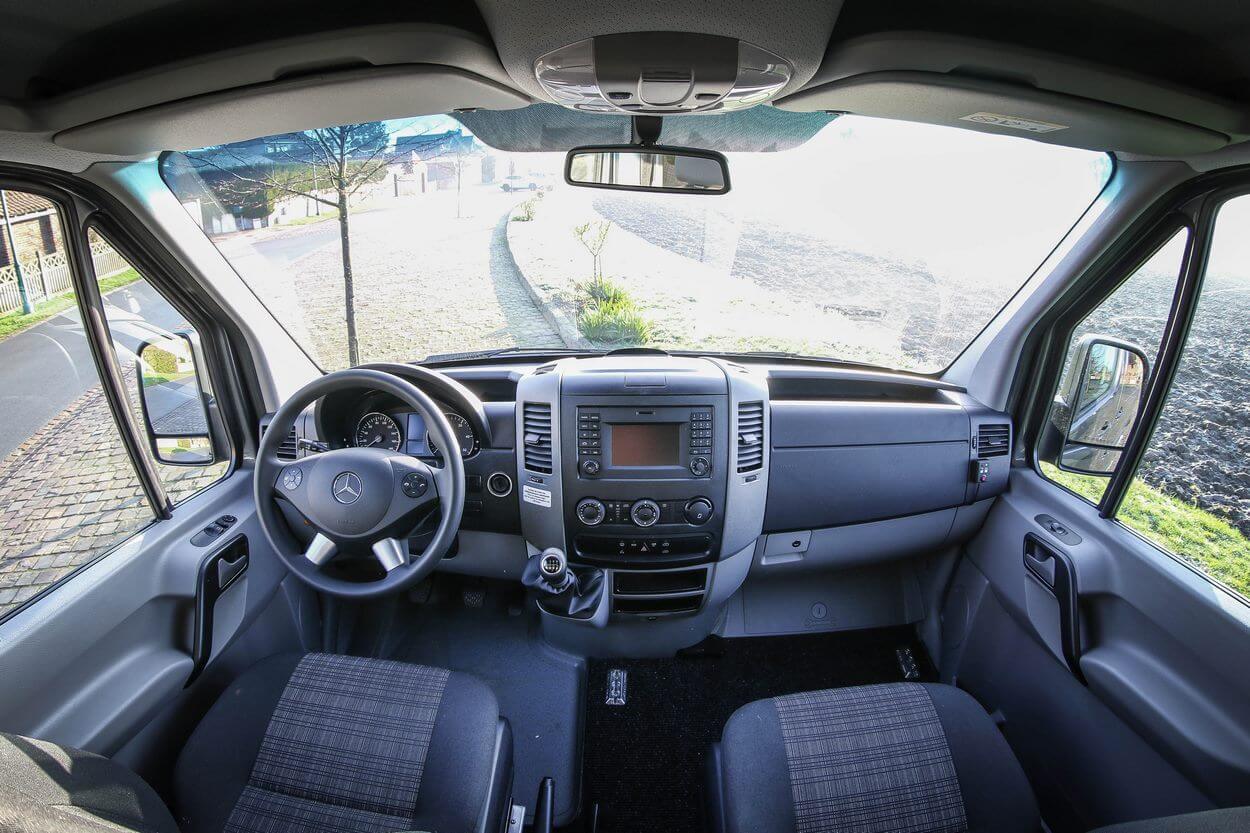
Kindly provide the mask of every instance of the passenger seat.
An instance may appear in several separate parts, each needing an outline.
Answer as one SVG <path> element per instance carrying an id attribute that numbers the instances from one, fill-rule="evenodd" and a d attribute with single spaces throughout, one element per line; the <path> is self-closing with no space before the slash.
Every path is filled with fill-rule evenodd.
<path id="1" fill-rule="evenodd" d="M 898 683 L 799 693 L 751 703 L 733 713 L 709 758 L 710 823 L 715 833 L 781 833 L 854 830 L 869 833 L 939 833 L 1034 833 L 1041 829 L 1037 804 L 1022 769 L 992 720 L 969 694 L 948 685 Z"/>

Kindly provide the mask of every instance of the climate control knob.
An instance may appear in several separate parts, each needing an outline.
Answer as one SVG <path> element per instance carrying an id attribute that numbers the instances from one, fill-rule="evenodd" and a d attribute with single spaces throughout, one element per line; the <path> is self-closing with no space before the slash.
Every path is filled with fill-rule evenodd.
<path id="1" fill-rule="evenodd" d="M 639 527 L 649 527 L 655 524 L 660 518 L 660 508 L 654 500 L 644 499 L 635 502 L 630 509 L 630 519 Z"/>
<path id="2" fill-rule="evenodd" d="M 576 505 L 576 512 L 577 516 L 582 523 L 587 526 L 596 526 L 602 522 L 606 516 L 606 512 L 604 504 L 596 498 L 584 498 Z"/>
<path id="3" fill-rule="evenodd" d="M 710 472 L 711 466 L 710 462 L 704 457 L 694 457 L 689 464 L 689 469 L 692 475 L 696 477 L 704 477 Z"/>
<path id="4" fill-rule="evenodd" d="M 710 501 L 705 498 L 696 498 L 689 501 L 684 508 L 684 516 L 687 522 L 692 525 L 701 525 L 706 522 L 711 518 L 713 511 L 713 507 Z"/>

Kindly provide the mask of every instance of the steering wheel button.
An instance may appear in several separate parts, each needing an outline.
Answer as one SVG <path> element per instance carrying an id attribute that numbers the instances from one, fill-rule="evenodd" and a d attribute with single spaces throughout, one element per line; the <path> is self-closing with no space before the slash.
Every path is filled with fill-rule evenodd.
<path id="1" fill-rule="evenodd" d="M 292 466 L 284 470 L 282 481 L 284 486 L 287 490 L 292 491 L 298 488 L 302 484 L 303 473 L 301 468 L 297 466 Z"/>
<path id="2" fill-rule="evenodd" d="M 428 489 L 428 481 L 423 475 L 413 472 L 405 475 L 401 482 L 401 488 L 405 495 L 411 498 L 418 498 L 425 494 Z"/>

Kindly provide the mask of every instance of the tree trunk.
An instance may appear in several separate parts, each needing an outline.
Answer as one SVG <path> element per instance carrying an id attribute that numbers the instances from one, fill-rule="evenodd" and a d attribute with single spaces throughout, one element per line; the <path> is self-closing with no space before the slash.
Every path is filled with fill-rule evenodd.
<path id="1" fill-rule="evenodd" d="M 341 239 L 341 248 L 345 298 L 345 315 L 347 331 L 349 367 L 359 365 L 359 355 L 354 304 L 354 291 L 349 228 L 348 195 L 343 189 L 339 189 L 338 196 L 339 223 Z"/>

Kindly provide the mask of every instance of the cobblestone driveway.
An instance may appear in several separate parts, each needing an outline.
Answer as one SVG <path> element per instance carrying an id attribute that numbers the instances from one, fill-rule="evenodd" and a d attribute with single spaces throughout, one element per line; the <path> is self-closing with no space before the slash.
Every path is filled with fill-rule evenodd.
<path id="1" fill-rule="evenodd" d="M 0 617 L 5 615 L 82 565 L 90 562 L 154 519 L 117 432 L 99 384 L 86 392 L 0 462 Z M 225 464 L 202 469 L 165 467 L 166 489 L 174 500 L 193 494 L 220 476 Z"/>

